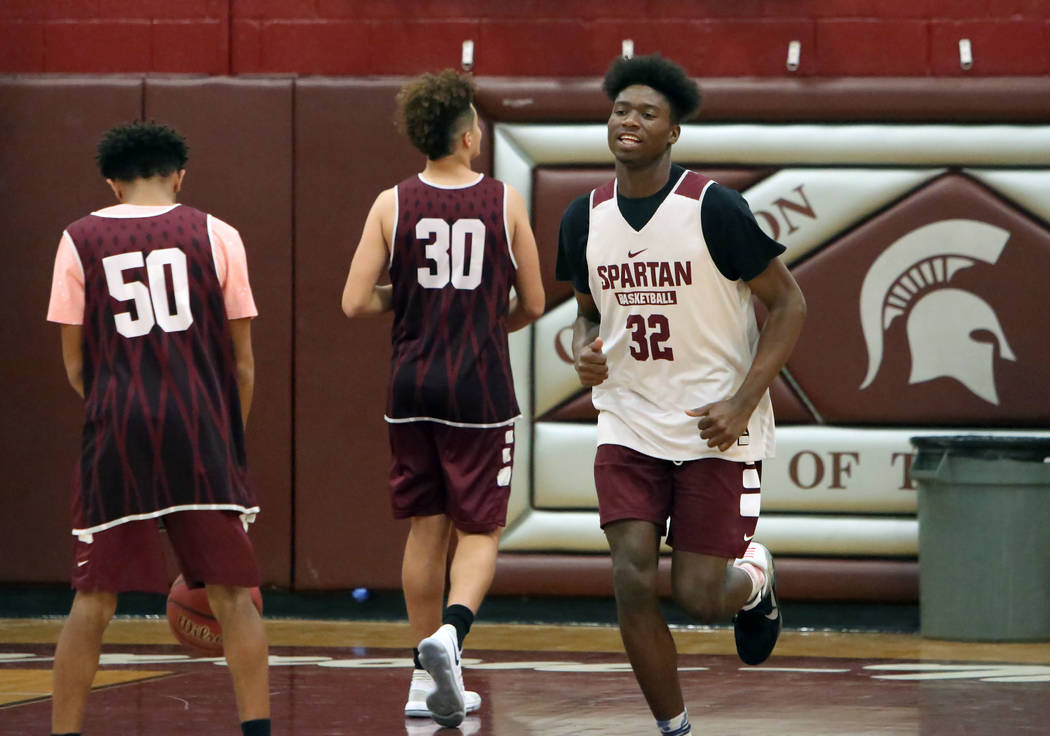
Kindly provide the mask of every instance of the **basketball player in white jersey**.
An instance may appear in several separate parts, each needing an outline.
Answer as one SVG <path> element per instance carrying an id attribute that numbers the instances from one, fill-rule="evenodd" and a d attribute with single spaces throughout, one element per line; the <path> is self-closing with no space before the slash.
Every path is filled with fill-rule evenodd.
<path id="1" fill-rule="evenodd" d="M 773 454 L 774 428 L 768 388 L 788 358 L 804 322 L 805 302 L 798 285 L 778 257 L 785 249 L 763 233 L 740 195 L 671 162 L 671 147 L 679 138 L 680 124 L 699 108 L 700 92 L 681 67 L 658 56 L 617 59 L 607 73 L 602 86 L 614 104 L 608 123 L 608 144 L 615 158 L 615 180 L 572 202 L 562 219 L 557 266 L 558 279 L 572 281 L 579 309 L 572 342 L 576 370 L 599 412 L 595 475 L 601 522 L 610 545 L 620 630 L 634 673 L 662 734 L 686 736 L 692 733 L 678 680 L 675 647 L 658 605 L 657 570 L 660 537 L 666 532 L 672 549 L 672 587 L 676 602 L 701 624 L 734 620 L 738 654 L 746 664 L 759 664 L 771 654 L 781 627 L 771 554 L 752 539 L 759 514 L 761 461 Z M 751 295 L 765 304 L 769 314 L 760 332 L 757 327 Z"/>

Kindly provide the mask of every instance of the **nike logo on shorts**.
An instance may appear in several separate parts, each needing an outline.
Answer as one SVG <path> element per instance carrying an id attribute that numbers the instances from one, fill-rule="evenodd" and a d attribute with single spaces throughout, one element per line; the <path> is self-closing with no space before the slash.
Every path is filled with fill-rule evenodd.
<path id="1" fill-rule="evenodd" d="M 745 542 L 750 542 L 756 534 L 752 533 L 754 534 L 748 535 L 745 534 L 743 538 Z"/>

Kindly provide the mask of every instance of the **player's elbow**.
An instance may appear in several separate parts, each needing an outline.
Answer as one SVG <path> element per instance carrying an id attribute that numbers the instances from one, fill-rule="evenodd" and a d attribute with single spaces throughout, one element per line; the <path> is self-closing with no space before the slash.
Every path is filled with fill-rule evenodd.
<path id="1" fill-rule="evenodd" d="M 73 365 L 66 363 L 66 370 L 67 378 L 71 386 L 77 394 L 84 398 L 83 369 L 82 363 L 78 362 Z"/>
<path id="2" fill-rule="evenodd" d="M 536 320 L 543 315 L 545 308 L 545 293 L 542 287 L 528 290 L 521 300 L 521 308 L 528 321 L 531 322 Z"/>
<path id="3" fill-rule="evenodd" d="M 359 300 L 354 299 L 352 294 L 347 290 L 343 295 L 341 302 L 342 310 L 345 316 L 351 319 L 366 314 L 365 309 L 366 305 Z"/>
<path id="4" fill-rule="evenodd" d="M 255 374 L 254 367 L 254 359 L 252 355 L 238 355 L 236 361 L 236 378 L 238 386 L 243 390 L 246 387 L 253 387 Z"/>
<path id="5" fill-rule="evenodd" d="M 533 322 L 543 315 L 545 306 L 543 298 L 535 301 L 528 301 L 522 304 L 524 314 L 527 318 L 528 322 Z"/>

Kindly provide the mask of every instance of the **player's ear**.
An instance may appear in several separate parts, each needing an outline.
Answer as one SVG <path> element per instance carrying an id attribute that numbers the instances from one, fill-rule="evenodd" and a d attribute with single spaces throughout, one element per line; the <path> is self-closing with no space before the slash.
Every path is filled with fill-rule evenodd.
<path id="1" fill-rule="evenodd" d="M 674 145 L 680 137 L 681 125 L 674 125 L 671 129 L 669 136 L 669 144 Z"/>
<path id="2" fill-rule="evenodd" d="M 177 193 L 181 191 L 183 180 L 186 173 L 186 169 L 180 169 L 177 173 L 174 182 L 174 192 Z"/>
<path id="3" fill-rule="evenodd" d="M 104 180 L 111 189 L 119 202 L 123 202 L 123 196 L 122 189 L 120 183 L 112 179 L 108 178 Z"/>

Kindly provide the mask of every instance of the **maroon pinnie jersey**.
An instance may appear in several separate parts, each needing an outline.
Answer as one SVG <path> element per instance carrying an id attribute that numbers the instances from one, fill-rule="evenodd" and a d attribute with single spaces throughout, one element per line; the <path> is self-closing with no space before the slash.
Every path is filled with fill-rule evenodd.
<path id="1" fill-rule="evenodd" d="M 513 387 L 505 320 L 509 305 L 509 290 L 515 281 L 516 267 L 510 245 L 505 212 L 505 184 L 485 176 L 471 186 L 456 188 L 433 187 L 416 176 L 397 184 L 397 212 L 390 267 L 393 291 L 392 370 L 387 412 L 388 421 L 430 420 L 463 425 L 496 425 L 509 423 L 520 415 Z"/>
<path id="2" fill-rule="evenodd" d="M 84 217 L 67 227 L 84 272 L 83 366 L 85 413 L 80 462 L 74 477 L 74 530 L 96 531 L 133 518 L 181 510 L 217 508 L 256 511 L 255 495 L 246 480 L 243 430 L 232 340 L 209 237 L 205 212 L 179 205 L 162 215 L 138 218 Z"/>

